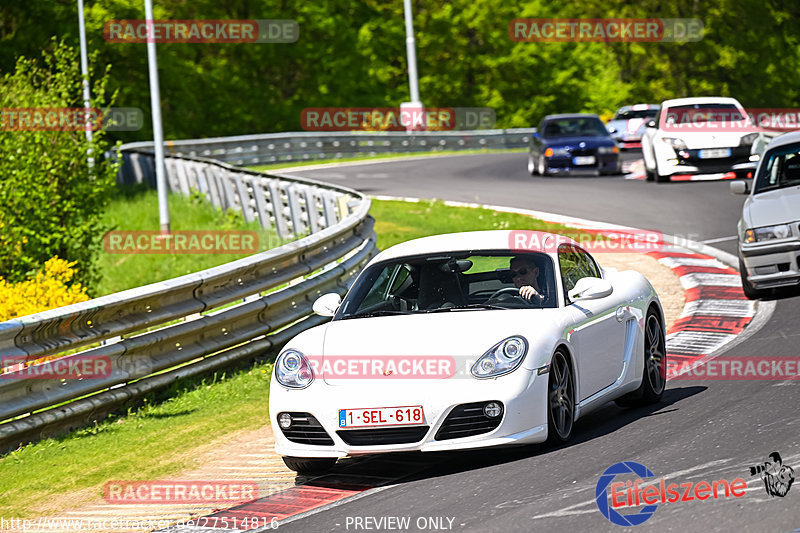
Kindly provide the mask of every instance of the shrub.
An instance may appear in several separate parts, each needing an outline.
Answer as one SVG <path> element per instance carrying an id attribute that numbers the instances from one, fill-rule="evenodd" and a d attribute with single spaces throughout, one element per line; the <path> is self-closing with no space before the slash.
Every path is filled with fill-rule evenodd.
<path id="1" fill-rule="evenodd" d="M 114 184 L 117 166 L 102 156 L 108 146 L 104 131 L 95 131 L 93 141 L 87 141 L 84 130 L 75 128 L 71 131 L 22 131 L 10 122 L 11 113 L 22 108 L 82 108 L 82 80 L 76 50 L 54 41 L 51 49 L 43 53 L 42 64 L 35 59 L 19 58 L 14 72 L 0 77 L 0 113 L 6 114 L 0 124 L 0 209 L 0 276 L 11 282 L 18 282 L 30 277 L 51 257 L 57 256 L 80 264 L 79 281 L 90 286 L 96 277 L 92 259 L 100 250 L 105 229 L 99 221 L 102 209 Z M 104 107 L 108 70 L 101 76 L 95 76 L 92 85 L 93 98 L 91 104 L 95 108 Z M 88 162 L 87 153 L 93 154 L 93 163 Z"/>
<path id="2" fill-rule="evenodd" d="M 88 300 L 85 288 L 78 282 L 72 282 L 76 272 L 74 268 L 76 262 L 68 262 L 58 257 L 54 257 L 45 262 L 44 268 L 30 279 L 16 283 L 10 282 L 0 277 L 0 322 L 27 315 Z"/>

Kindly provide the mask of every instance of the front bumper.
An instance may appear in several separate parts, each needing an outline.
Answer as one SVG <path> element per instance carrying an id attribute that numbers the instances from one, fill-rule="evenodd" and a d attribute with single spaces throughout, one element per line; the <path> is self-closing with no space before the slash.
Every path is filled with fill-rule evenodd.
<path id="1" fill-rule="evenodd" d="M 747 272 L 748 281 L 757 289 L 764 289 L 791 286 L 800 284 L 800 240 L 796 239 L 774 243 L 766 243 L 739 244 L 739 252 Z"/>
<path id="2" fill-rule="evenodd" d="M 659 161 L 659 171 L 662 175 L 685 174 L 711 174 L 733 172 L 754 172 L 758 163 L 750 161 L 751 151 L 750 144 L 736 147 L 728 147 L 732 153 L 729 157 L 715 158 L 700 158 L 700 149 L 681 150 L 673 153 L 664 161 Z"/>
<path id="3" fill-rule="evenodd" d="M 520 368 L 511 374 L 490 380 L 463 379 L 427 381 L 423 383 L 398 380 L 376 384 L 356 383 L 352 385 L 332 386 L 317 381 L 304 390 L 288 390 L 273 381 L 270 396 L 270 421 L 273 426 L 276 442 L 275 451 L 282 456 L 307 457 L 341 457 L 352 455 L 414 451 L 442 451 L 541 442 L 547 439 L 547 394 L 548 374 L 534 376 L 535 371 Z M 422 405 L 425 425 L 429 428 L 422 439 L 415 443 L 360 446 L 348 444 L 339 435 L 339 409 L 403 406 Z M 483 401 L 501 401 L 504 407 L 501 422 L 495 430 L 478 435 L 436 441 L 436 434 L 452 410 L 459 405 Z M 332 445 L 313 445 L 296 443 L 287 439 L 276 422 L 278 414 L 285 411 L 311 413 L 333 441 Z"/>
<path id="4" fill-rule="evenodd" d="M 562 173 L 577 171 L 585 171 L 618 172 L 620 169 L 620 162 L 618 154 L 599 154 L 587 152 L 587 153 L 572 154 L 568 156 L 554 156 L 546 159 L 548 170 L 554 173 Z M 590 165 L 574 165 L 574 158 L 582 156 L 595 156 L 595 163 Z"/>

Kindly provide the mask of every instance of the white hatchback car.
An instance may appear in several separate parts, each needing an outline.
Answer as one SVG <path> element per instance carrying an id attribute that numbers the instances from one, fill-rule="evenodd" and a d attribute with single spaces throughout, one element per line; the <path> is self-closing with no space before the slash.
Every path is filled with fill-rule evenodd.
<path id="1" fill-rule="evenodd" d="M 776 137 L 767 147 L 756 173 L 751 190 L 750 183 L 746 181 L 731 182 L 730 187 L 733 193 L 750 194 L 744 204 L 742 216 L 738 224 L 740 270 L 744 294 L 752 299 L 764 296 L 769 289 L 800 284 L 800 132 L 792 132 Z"/>
<path id="2" fill-rule="evenodd" d="M 760 137 L 742 106 L 735 98 L 719 97 L 693 97 L 668 100 L 664 101 L 657 117 L 647 122 L 642 142 L 642 149 L 647 180 L 661 182 L 670 180 L 670 176 L 680 174 L 714 174 L 732 172 L 744 174 L 755 170 L 759 156 L 752 153 L 752 144 Z"/>
<path id="3" fill-rule="evenodd" d="M 288 342 L 276 359 L 269 396 L 270 421 L 275 428 L 276 450 L 290 469 L 309 474 L 330 468 L 341 456 L 406 451 L 442 451 L 550 441 L 560 443 L 570 438 L 575 419 L 610 401 L 631 405 L 659 402 L 666 383 L 666 356 L 663 312 L 657 294 L 645 277 L 635 271 L 602 271 L 592 257 L 569 238 L 552 234 L 526 231 L 486 231 L 433 236 L 396 245 L 378 254 L 362 271 L 343 300 L 336 294 L 323 295 L 314 304 L 315 311 L 334 320 L 303 332 Z"/>

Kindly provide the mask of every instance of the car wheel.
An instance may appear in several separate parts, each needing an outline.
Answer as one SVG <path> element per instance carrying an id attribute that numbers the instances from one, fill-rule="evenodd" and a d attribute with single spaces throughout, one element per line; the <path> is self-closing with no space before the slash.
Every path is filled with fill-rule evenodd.
<path id="1" fill-rule="evenodd" d="M 574 382 L 567 355 L 561 349 L 554 354 L 551 364 L 548 383 L 548 441 L 553 444 L 560 444 L 568 441 L 572 434 L 575 410 L 574 399 Z"/>
<path id="2" fill-rule="evenodd" d="M 749 281 L 747 277 L 747 272 L 741 257 L 739 259 L 739 270 L 744 294 L 748 299 L 755 300 L 766 296 L 770 292 L 767 290 L 760 290 L 755 288 Z"/>
<path id="3" fill-rule="evenodd" d="M 642 406 L 656 403 L 661 400 L 666 384 L 666 345 L 664 333 L 659 316 L 654 312 L 649 312 L 645 321 L 644 336 L 644 363 L 641 386 L 635 391 L 614 401 L 622 407 Z"/>
<path id="4" fill-rule="evenodd" d="M 549 170 L 548 172 L 547 166 L 544 155 L 540 155 L 538 160 L 538 164 L 537 173 L 542 176 L 546 176 L 549 175 Z"/>
<path id="5" fill-rule="evenodd" d="M 532 155 L 529 154 L 527 167 L 528 171 L 532 176 L 538 174 L 538 170 L 536 165 L 534 162 Z"/>
<path id="6" fill-rule="evenodd" d="M 655 172 L 650 170 L 645 167 L 645 171 L 646 181 L 651 181 L 651 182 L 655 180 Z"/>
<path id="7" fill-rule="evenodd" d="M 288 468 L 300 474 L 306 475 L 319 474 L 323 473 L 329 470 L 333 467 L 337 460 L 336 458 L 316 458 L 292 457 L 282 456 L 284 462 Z"/>

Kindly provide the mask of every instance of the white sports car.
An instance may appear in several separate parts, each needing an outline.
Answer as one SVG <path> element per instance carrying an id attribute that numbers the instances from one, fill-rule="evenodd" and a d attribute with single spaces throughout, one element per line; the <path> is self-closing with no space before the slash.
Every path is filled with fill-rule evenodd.
<path id="1" fill-rule="evenodd" d="M 572 240 L 559 235 L 527 231 L 482 231 L 434 236 L 401 243 L 378 254 L 359 275 L 343 300 L 336 294 L 323 295 L 313 304 L 316 313 L 334 318 L 328 323 L 306 330 L 289 341 L 276 359 L 269 397 L 270 420 L 275 427 L 276 449 L 290 469 L 305 474 L 329 469 L 338 458 L 350 455 L 406 451 L 441 451 L 550 441 L 561 444 L 571 437 L 574 420 L 613 399 L 623 406 L 659 402 L 666 383 L 664 318 L 658 295 L 645 277 L 635 271 L 604 270 Z"/>

